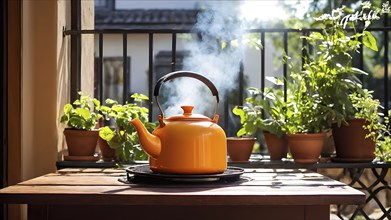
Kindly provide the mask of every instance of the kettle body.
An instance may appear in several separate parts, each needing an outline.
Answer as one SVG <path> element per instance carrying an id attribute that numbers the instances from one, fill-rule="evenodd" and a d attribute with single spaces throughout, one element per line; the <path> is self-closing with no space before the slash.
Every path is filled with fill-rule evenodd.
<path id="1" fill-rule="evenodd" d="M 217 110 L 218 102 L 218 95 L 217 90 L 209 80 L 197 73 L 180 71 L 164 75 L 158 82 L 155 88 L 155 95 L 157 103 L 162 114 L 158 116 L 159 126 L 150 134 L 138 119 L 135 119 L 130 121 L 135 127 L 138 133 L 140 142 L 143 149 L 150 157 L 149 161 L 151 170 L 157 173 L 186 174 L 212 174 L 223 173 L 227 167 L 227 158 L 226 135 L 223 129 L 217 124 L 218 120 Z M 183 114 L 164 118 L 164 113 L 161 108 L 157 98 L 160 87 L 164 82 L 174 78 L 183 76 L 196 78 L 205 83 L 216 97 L 216 111 L 213 119 L 207 117 L 199 114 L 192 114 L 193 106 L 180 106 L 183 110 Z"/>

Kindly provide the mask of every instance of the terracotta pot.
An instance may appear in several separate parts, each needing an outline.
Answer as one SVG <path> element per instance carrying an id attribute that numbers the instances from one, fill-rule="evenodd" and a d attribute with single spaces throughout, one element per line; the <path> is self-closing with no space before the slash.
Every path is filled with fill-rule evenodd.
<path id="1" fill-rule="evenodd" d="M 69 156 L 94 156 L 98 138 L 98 130 L 94 130 L 90 131 L 83 130 L 65 129 L 63 133 L 64 133 L 68 149 Z"/>
<path id="2" fill-rule="evenodd" d="M 319 159 L 320 154 L 322 150 L 326 133 L 317 133 L 313 134 L 288 134 L 286 135 L 288 142 L 288 146 L 293 158 L 296 163 L 316 163 Z"/>
<path id="3" fill-rule="evenodd" d="M 111 148 L 110 147 L 107 142 L 107 141 L 103 139 L 99 136 L 98 139 L 98 143 L 101 154 L 101 159 L 105 161 L 111 161 L 115 159 L 115 150 Z"/>
<path id="4" fill-rule="evenodd" d="M 263 132 L 265 139 L 266 145 L 270 156 L 270 160 L 280 160 L 283 158 L 285 158 L 288 152 L 288 148 L 287 141 L 285 137 L 280 138 L 276 135 L 268 132 Z"/>
<path id="5" fill-rule="evenodd" d="M 227 140 L 227 148 L 228 154 L 230 158 L 230 161 L 235 162 L 244 162 L 248 161 L 251 155 L 254 145 L 256 138 L 242 138 L 228 137 Z"/>
<path id="6" fill-rule="evenodd" d="M 369 138 L 364 138 L 369 132 L 362 127 L 368 122 L 362 119 L 352 119 L 347 121 L 349 125 L 341 125 L 341 127 L 337 127 L 337 124 L 333 125 L 332 131 L 335 144 L 336 152 L 336 157 L 343 159 L 350 159 L 355 160 L 364 159 L 371 160 L 375 158 L 375 142 Z"/>

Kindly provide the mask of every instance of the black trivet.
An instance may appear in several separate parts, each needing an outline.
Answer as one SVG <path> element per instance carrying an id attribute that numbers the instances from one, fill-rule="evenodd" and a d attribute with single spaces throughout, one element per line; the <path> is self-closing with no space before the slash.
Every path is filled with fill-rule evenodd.
<path id="1" fill-rule="evenodd" d="M 184 184 L 201 183 L 227 183 L 236 181 L 240 180 L 240 176 L 244 173 L 244 169 L 237 167 L 228 167 L 224 173 L 216 174 L 174 174 L 160 173 L 156 173 L 149 169 L 149 165 L 140 165 L 126 168 L 127 176 L 127 180 L 120 180 L 121 182 L 134 183 L 142 183 L 161 184 L 180 183 Z"/>

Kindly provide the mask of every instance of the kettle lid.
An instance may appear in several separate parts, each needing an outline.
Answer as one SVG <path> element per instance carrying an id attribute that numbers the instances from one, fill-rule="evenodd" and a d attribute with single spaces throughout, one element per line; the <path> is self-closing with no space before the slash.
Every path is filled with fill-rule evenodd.
<path id="1" fill-rule="evenodd" d="M 181 115 L 175 115 L 170 117 L 164 120 L 173 121 L 212 121 L 211 119 L 203 115 L 199 114 L 193 114 L 192 111 L 194 107 L 195 106 L 181 106 L 181 107 L 183 110 L 183 114 Z"/>

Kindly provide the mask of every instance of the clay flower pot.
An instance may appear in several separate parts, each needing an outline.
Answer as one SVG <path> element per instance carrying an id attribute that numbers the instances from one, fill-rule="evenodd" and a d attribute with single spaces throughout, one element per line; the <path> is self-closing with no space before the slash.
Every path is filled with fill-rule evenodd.
<path id="1" fill-rule="evenodd" d="M 98 130 L 90 130 L 92 131 L 86 130 L 66 129 L 65 128 L 63 133 L 64 133 L 67 145 L 69 156 L 94 156 L 98 138 Z"/>
<path id="2" fill-rule="evenodd" d="M 332 131 L 335 144 L 336 156 L 337 157 L 333 159 L 349 162 L 368 161 L 372 161 L 375 157 L 375 143 L 372 139 L 364 137 L 369 133 L 363 127 L 367 122 L 362 119 L 351 119 L 347 121 L 349 125 L 341 125 L 341 127 L 337 127 L 337 124 L 333 125 Z"/>
<path id="3" fill-rule="evenodd" d="M 288 152 L 288 148 L 287 141 L 285 137 L 280 138 L 276 135 L 268 132 L 263 132 L 267 148 L 270 156 L 270 160 L 280 160 L 283 158 L 285 158 Z"/>
<path id="4" fill-rule="evenodd" d="M 115 159 L 115 150 L 111 148 L 110 147 L 107 142 L 107 141 L 103 139 L 100 137 L 98 137 L 98 143 L 101 154 L 101 159 L 104 161 L 111 161 Z"/>
<path id="5" fill-rule="evenodd" d="M 295 163 L 316 163 L 319 159 L 323 146 L 326 135 L 326 133 L 313 133 L 309 134 L 288 134 L 286 135 L 288 142 L 288 146 L 293 158 Z"/>
<path id="6" fill-rule="evenodd" d="M 251 155 L 254 145 L 256 138 L 245 137 L 241 138 L 237 137 L 228 137 L 227 140 L 227 149 L 229 157 L 231 162 L 247 162 L 249 159 Z"/>

